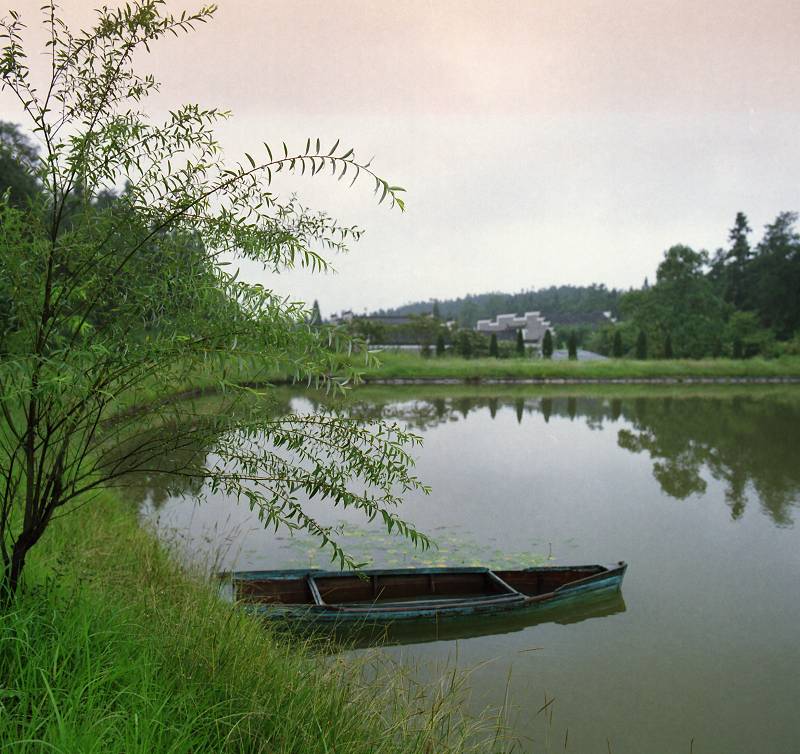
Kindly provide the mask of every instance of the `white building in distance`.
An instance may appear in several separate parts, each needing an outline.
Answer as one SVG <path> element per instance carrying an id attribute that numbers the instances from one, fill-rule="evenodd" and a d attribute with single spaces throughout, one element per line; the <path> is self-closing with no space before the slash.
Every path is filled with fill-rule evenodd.
<path id="1" fill-rule="evenodd" d="M 475 330 L 488 335 L 496 334 L 499 340 L 505 339 L 509 340 L 516 337 L 516 332 L 521 329 L 524 343 L 538 347 L 540 345 L 546 331 L 551 329 L 551 336 L 555 334 L 549 321 L 543 317 L 539 311 L 527 312 L 521 317 L 514 314 L 500 314 L 494 320 L 486 319 L 478 320 Z"/>

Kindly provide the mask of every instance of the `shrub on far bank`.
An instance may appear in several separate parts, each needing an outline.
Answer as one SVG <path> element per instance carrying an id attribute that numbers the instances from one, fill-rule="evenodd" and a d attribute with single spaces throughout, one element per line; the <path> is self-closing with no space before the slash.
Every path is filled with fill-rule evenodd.
<path id="1" fill-rule="evenodd" d="M 578 342 L 576 332 L 571 332 L 567 342 L 568 358 L 571 360 L 577 360 L 577 354 Z"/>
<path id="2" fill-rule="evenodd" d="M 637 338 L 635 351 L 637 359 L 642 360 L 647 359 L 648 351 L 647 337 L 645 331 L 640 330 Z"/>

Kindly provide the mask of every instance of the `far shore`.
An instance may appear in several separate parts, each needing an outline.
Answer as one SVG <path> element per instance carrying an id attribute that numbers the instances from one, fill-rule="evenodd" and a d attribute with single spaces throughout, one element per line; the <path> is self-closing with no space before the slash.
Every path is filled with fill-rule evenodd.
<path id="1" fill-rule="evenodd" d="M 785 384 L 800 383 L 800 376 L 776 377 L 690 377 L 617 378 L 558 378 L 554 377 L 540 378 L 411 378 L 364 379 L 364 383 L 371 385 L 411 385 L 420 384 L 443 385 L 470 384 L 493 385 L 578 385 L 611 384 L 620 385 L 653 384 L 657 385 L 700 384 L 722 385 L 733 384 Z"/>
<path id="2" fill-rule="evenodd" d="M 527 358 L 496 359 L 492 358 L 466 359 L 449 356 L 441 357 L 423 357 L 419 354 L 386 351 L 377 354 L 381 366 L 364 369 L 362 377 L 366 384 L 456 384 L 469 383 L 492 384 L 685 384 L 795 383 L 800 383 L 800 357 L 795 356 L 772 359 L 637 360 L 613 359 L 598 361 L 555 361 Z"/>

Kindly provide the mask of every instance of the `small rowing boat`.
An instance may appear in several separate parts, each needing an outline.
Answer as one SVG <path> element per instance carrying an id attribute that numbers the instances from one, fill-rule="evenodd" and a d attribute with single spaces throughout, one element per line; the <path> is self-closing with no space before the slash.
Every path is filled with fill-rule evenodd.
<path id="1" fill-rule="evenodd" d="M 589 593 L 619 590 L 627 567 L 625 562 L 611 566 L 591 565 L 533 567 L 517 570 L 497 570 L 475 567 L 390 569 L 353 572 L 314 570 L 239 571 L 226 574 L 232 586 L 234 599 L 267 618 L 282 618 L 329 622 L 389 622 L 501 613 L 569 601 Z"/>

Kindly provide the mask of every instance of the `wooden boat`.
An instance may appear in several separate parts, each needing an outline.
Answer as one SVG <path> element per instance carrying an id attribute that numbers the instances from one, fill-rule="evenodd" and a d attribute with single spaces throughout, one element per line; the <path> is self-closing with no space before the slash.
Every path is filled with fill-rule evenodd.
<path id="1" fill-rule="evenodd" d="M 627 567 L 626 563 L 620 562 L 614 566 L 588 565 L 557 567 L 534 567 L 518 570 L 493 570 L 475 567 L 394 569 L 353 572 L 313 570 L 241 571 L 229 573 L 234 598 L 251 610 L 269 618 L 286 618 L 329 622 L 358 621 L 366 622 L 415 620 L 502 613 L 568 601 L 589 593 L 619 590 Z"/>

